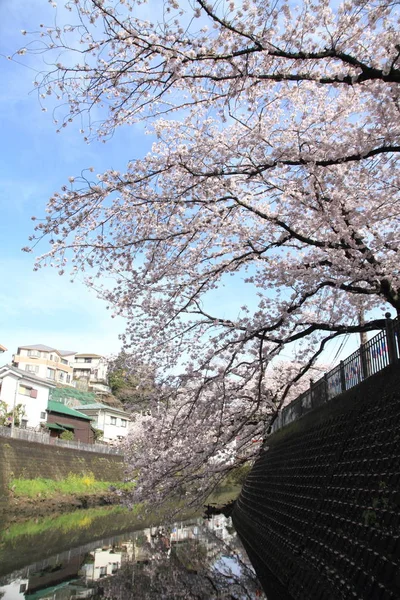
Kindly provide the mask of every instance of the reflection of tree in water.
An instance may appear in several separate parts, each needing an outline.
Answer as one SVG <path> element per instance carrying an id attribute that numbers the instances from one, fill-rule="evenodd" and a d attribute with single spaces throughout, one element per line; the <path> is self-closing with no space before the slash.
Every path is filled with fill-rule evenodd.
<path id="1" fill-rule="evenodd" d="M 151 558 L 141 562 L 126 562 L 116 575 L 98 582 L 95 589 L 94 600 L 193 600 L 253 600 L 264 596 L 252 570 L 220 539 L 213 537 L 212 544 L 196 539 L 185 540 L 169 547 L 165 536 L 160 536 L 152 545 Z"/>

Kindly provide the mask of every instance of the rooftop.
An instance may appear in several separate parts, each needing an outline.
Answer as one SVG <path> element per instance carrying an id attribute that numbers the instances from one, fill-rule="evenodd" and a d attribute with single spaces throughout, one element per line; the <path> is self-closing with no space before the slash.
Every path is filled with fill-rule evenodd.
<path id="1" fill-rule="evenodd" d="M 123 410 L 109 405 L 96 402 L 96 403 L 80 405 L 78 408 L 83 411 L 84 410 L 107 410 L 122 414 L 129 416 L 129 415 L 130 414 Z"/>
<path id="2" fill-rule="evenodd" d="M 76 354 L 76 351 L 62 350 L 57 349 L 43 344 L 36 344 L 34 345 L 22 345 L 17 347 L 20 349 L 35 350 L 49 352 L 56 352 L 61 356 L 67 356 L 71 355 Z"/>
<path id="3" fill-rule="evenodd" d="M 41 385 L 45 385 L 48 387 L 55 388 L 56 384 L 49 381 L 49 380 L 39 377 L 35 374 L 31 372 L 23 370 L 13 366 L 7 364 L 0 367 L 0 377 L 8 372 L 14 373 L 16 375 L 20 378 L 23 378 L 33 382 L 35 382 Z"/>
<path id="4" fill-rule="evenodd" d="M 87 420 L 92 420 L 92 418 L 80 412 L 65 405 L 60 402 L 53 401 L 49 401 L 47 411 L 49 412 L 53 412 L 61 414 L 68 416 L 79 418 Z"/>

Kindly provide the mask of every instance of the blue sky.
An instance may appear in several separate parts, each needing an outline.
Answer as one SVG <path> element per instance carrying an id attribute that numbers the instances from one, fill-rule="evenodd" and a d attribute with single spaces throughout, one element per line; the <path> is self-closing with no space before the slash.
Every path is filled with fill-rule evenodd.
<path id="1" fill-rule="evenodd" d="M 21 30 L 38 31 L 40 23 L 49 24 L 54 21 L 55 11 L 46 0 L 0 0 L 0 68 L 2 76 L 0 91 L 0 282 L 0 343 L 8 348 L 8 352 L 0 356 L 0 364 L 8 363 L 19 345 L 42 343 L 60 348 L 109 354 L 118 352 L 121 346 L 118 336 L 126 328 L 122 318 L 112 319 L 103 302 L 78 279 L 72 285 L 67 276 L 61 278 L 52 268 L 33 272 L 34 254 L 22 253 L 21 248 L 28 245 L 28 237 L 34 232 L 31 217 L 43 215 L 48 198 L 73 176 L 79 174 L 83 168 L 94 167 L 96 174 L 108 168 L 124 169 L 127 160 L 146 154 L 153 140 L 138 127 L 120 128 L 107 144 L 93 142 L 89 145 L 84 142 L 77 121 L 57 135 L 51 112 L 42 112 L 33 82 L 37 73 L 43 70 L 42 56 L 16 56 L 12 62 L 6 58 L 28 43 L 29 39 L 21 34 Z M 232 287 L 238 296 L 237 282 L 233 283 L 227 289 L 214 292 L 213 300 L 220 310 L 222 304 L 226 310 L 233 304 L 239 306 L 243 301 L 237 297 L 233 302 Z M 45 243 L 38 248 L 37 255 L 45 252 L 47 248 Z M 152 0 L 152 9 L 161 3 L 157 0 Z M 57 11 L 62 11 L 63 1 L 59 1 Z"/>
<path id="2" fill-rule="evenodd" d="M 15 62 L 6 59 L 29 40 L 21 34 L 21 30 L 37 30 L 40 23 L 48 24 L 54 20 L 55 10 L 44 0 L 0 0 L 0 66 L 2 77 L 0 91 L 0 120 L 1 126 L 0 149 L 0 343 L 10 350 L 0 357 L 0 364 L 9 361 L 19 345 L 41 343 L 60 348 L 109 354 L 118 352 L 121 345 L 117 335 L 123 332 L 125 325 L 122 318 L 113 319 L 104 302 L 100 300 L 78 280 L 73 284 L 50 269 L 33 272 L 34 254 L 24 254 L 20 249 L 28 244 L 28 238 L 33 230 L 32 215 L 43 215 L 48 198 L 66 182 L 69 176 L 78 175 L 83 168 L 94 167 L 96 174 L 108 168 L 123 169 L 128 160 L 142 155 L 148 151 L 153 140 L 142 132 L 140 127 L 121 128 L 107 144 L 93 142 L 89 146 L 84 142 L 77 121 L 57 135 L 51 112 L 42 112 L 33 83 L 36 74 L 43 69 L 41 56 L 17 56 Z M 213 299 L 215 305 L 226 310 L 238 307 L 244 302 L 240 295 L 240 286 L 236 280 L 226 288 L 215 292 Z M 38 247 L 38 255 L 46 250 L 46 244 Z M 352 351 L 348 346 L 342 357 Z M 152 7 L 160 3 L 154 0 Z"/>
<path id="3" fill-rule="evenodd" d="M 80 282 L 70 283 L 68 277 L 60 277 L 51 268 L 33 272 L 34 255 L 21 252 L 21 247 L 26 246 L 33 228 L 32 215 L 43 215 L 48 198 L 66 182 L 69 176 L 79 174 L 82 168 L 93 166 L 97 173 L 108 167 L 121 167 L 127 160 L 148 150 L 151 140 L 137 129 L 122 130 L 106 145 L 98 143 L 85 144 L 79 131 L 78 123 L 57 135 L 50 112 L 42 113 L 33 83 L 37 70 L 41 69 L 41 57 L 17 57 L 20 65 L 5 58 L 27 42 L 20 30 L 36 30 L 40 22 L 49 23 L 54 16 L 54 9 L 43 0 L 0 0 L 0 68 L 2 76 L 0 91 L 0 209 L 0 344 L 5 345 L 10 351 L 0 357 L 0 363 L 8 362 L 18 345 L 41 343 L 74 350 L 116 354 L 120 347 L 118 336 L 124 329 L 123 319 L 112 319 L 103 302 Z M 37 253 L 47 250 L 44 244 Z"/>

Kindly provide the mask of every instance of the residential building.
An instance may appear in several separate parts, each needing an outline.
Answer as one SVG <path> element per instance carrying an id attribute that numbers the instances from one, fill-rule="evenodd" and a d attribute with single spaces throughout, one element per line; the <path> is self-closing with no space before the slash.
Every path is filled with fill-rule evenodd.
<path id="1" fill-rule="evenodd" d="M 68 385 L 73 385 L 73 368 L 72 364 L 76 351 L 60 350 L 42 344 L 19 346 L 17 352 L 13 357 L 13 366 L 25 371 L 32 373 L 42 378 L 59 384 Z"/>
<path id="2" fill-rule="evenodd" d="M 91 353 L 80 353 L 75 355 L 72 363 L 73 369 L 73 377 L 77 384 L 78 389 L 93 391 L 96 393 L 110 393 L 110 390 L 107 379 L 108 363 L 107 359 L 103 356 Z"/>
<path id="3" fill-rule="evenodd" d="M 46 409 L 48 404 L 49 394 L 50 390 L 55 387 L 55 383 L 49 381 L 39 377 L 35 374 L 9 365 L 4 365 L 0 370 L 0 400 L 6 403 L 8 412 L 12 411 L 14 406 L 21 404 L 24 410 L 20 425 L 21 427 L 38 428 L 46 423 L 47 417 Z"/>
<path id="4" fill-rule="evenodd" d="M 102 431 L 103 433 L 103 441 L 110 443 L 120 442 L 125 438 L 128 432 L 130 424 L 130 415 L 123 410 L 100 403 L 94 403 L 92 404 L 86 404 L 78 407 L 79 412 L 81 412 L 93 418 L 92 425 L 93 427 Z"/>
<path id="5" fill-rule="evenodd" d="M 82 413 L 59 402 L 49 401 L 47 408 L 47 421 L 46 426 L 50 431 L 50 437 L 60 437 L 64 431 L 70 431 L 74 433 L 74 441 L 79 441 L 85 443 L 94 443 L 94 433 L 91 425 L 92 421 L 92 417 Z"/>

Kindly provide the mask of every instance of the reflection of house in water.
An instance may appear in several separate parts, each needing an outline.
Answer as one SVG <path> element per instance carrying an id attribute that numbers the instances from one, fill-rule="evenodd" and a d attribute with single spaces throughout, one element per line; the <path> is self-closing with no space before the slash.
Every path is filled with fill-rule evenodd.
<path id="1" fill-rule="evenodd" d="M 31 595 L 34 595 L 37 591 L 57 585 L 77 578 L 82 565 L 84 561 L 84 556 L 80 556 L 78 555 L 62 563 L 49 566 L 40 571 L 31 573 L 29 576 L 29 591 L 25 596 L 26 600 L 31 600 Z"/>
<path id="2" fill-rule="evenodd" d="M 117 551 L 114 546 L 108 547 L 98 548 L 91 552 L 84 565 L 82 570 L 86 581 L 95 581 L 103 577 L 114 575 L 117 572 L 121 565 L 122 559 L 122 551 Z"/>
<path id="3" fill-rule="evenodd" d="M 144 562 L 148 562 L 154 558 L 154 554 L 152 546 L 152 529 L 144 529 L 144 530 L 133 533 L 131 538 L 120 542 L 111 546 L 105 546 L 96 549 L 90 552 L 83 566 L 82 571 L 86 582 L 92 581 L 96 581 L 104 577 L 115 575 L 123 564 L 134 562 L 137 563 Z"/>
<path id="4" fill-rule="evenodd" d="M 199 533 L 199 529 L 197 524 L 189 524 L 180 522 L 182 523 L 175 523 L 171 530 L 170 539 L 171 543 L 177 543 L 182 542 L 186 540 L 193 539 L 197 539 Z"/>
<path id="5" fill-rule="evenodd" d="M 22 578 L 17 578 L 8 584 L 0 586 L 0 596 L 1 600 L 25 600 L 25 593 L 28 588 L 28 579 Z"/>
<path id="6" fill-rule="evenodd" d="M 24 578 L 16 578 L 10 584 L 0 587 L 0 594 L 1 600 L 69 600 L 73 598 L 87 598 L 92 595 L 92 591 L 78 586 L 70 585 L 70 582 L 78 580 L 80 570 L 85 560 L 85 555 L 78 555 L 65 560 L 61 563 L 55 562 L 38 570 L 33 570 Z"/>
<path id="7" fill-rule="evenodd" d="M 13 578 L 0 578 L 0 600 L 74 600 L 93 597 L 99 589 L 112 590 L 113 582 L 121 582 L 127 577 L 134 589 L 138 599 L 142 597 L 141 592 L 161 581 L 173 586 L 175 581 L 180 581 L 180 585 L 209 585 L 207 577 L 213 578 L 214 584 L 223 590 L 230 585 L 230 578 L 239 578 L 248 560 L 232 527 L 231 519 L 220 515 L 214 515 L 208 521 L 198 518 L 165 526 L 157 526 L 112 537 L 72 549 L 15 572 Z"/>
<path id="8" fill-rule="evenodd" d="M 204 523 L 205 527 L 213 532 L 217 537 L 225 542 L 229 542 L 236 537 L 236 533 L 234 531 L 232 522 L 231 517 L 227 517 L 222 514 L 217 515 L 211 515 L 209 519 L 205 520 Z"/>

